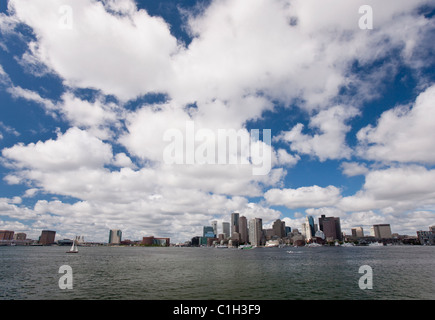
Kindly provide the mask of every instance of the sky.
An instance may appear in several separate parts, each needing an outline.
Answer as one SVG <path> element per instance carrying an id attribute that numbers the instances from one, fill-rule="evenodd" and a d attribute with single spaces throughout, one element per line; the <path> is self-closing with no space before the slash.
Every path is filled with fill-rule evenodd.
<path id="1" fill-rule="evenodd" d="M 340 218 L 342 231 L 349 234 L 352 227 L 362 226 L 367 235 L 372 224 L 389 223 L 393 233 L 413 235 L 435 224 L 435 3 L 431 0 L 207 0 L 162 0 L 10 0 L 0 2 L 0 229 L 26 233 L 28 238 L 37 239 L 43 229 L 56 230 L 58 240 L 83 235 L 86 241 L 108 241 L 109 229 L 122 229 L 123 239 L 140 240 L 143 236 L 170 237 L 172 242 L 183 242 L 202 234 L 202 227 L 213 221 L 229 221 L 232 211 L 250 218 L 262 218 L 265 229 L 277 219 L 285 220 L 287 226 L 298 229 L 310 214 L 316 221 L 323 214 Z M 226 145 L 218 143 L 221 132 L 235 133 Z M 229 148 L 232 140 L 237 148 Z"/>

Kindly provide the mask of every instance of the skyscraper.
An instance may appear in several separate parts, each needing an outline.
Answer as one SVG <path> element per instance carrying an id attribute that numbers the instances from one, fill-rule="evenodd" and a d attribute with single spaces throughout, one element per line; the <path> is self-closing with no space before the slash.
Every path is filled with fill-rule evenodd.
<path id="1" fill-rule="evenodd" d="M 392 237 L 391 229 L 390 224 L 380 224 L 376 225 L 373 225 L 374 237 L 380 239 L 391 239 Z"/>
<path id="2" fill-rule="evenodd" d="M 259 246 L 261 245 L 263 233 L 262 224 L 262 219 L 260 218 L 254 218 L 249 221 L 249 240 L 252 245 Z"/>
<path id="3" fill-rule="evenodd" d="M 204 226 L 203 229 L 203 237 L 206 238 L 214 238 L 215 236 L 214 230 L 212 226 Z"/>
<path id="4" fill-rule="evenodd" d="M 239 232 L 239 213 L 235 212 L 231 214 L 231 234 L 233 234 L 235 232 Z"/>
<path id="5" fill-rule="evenodd" d="M 39 239 L 39 243 L 43 245 L 50 245 L 55 243 L 55 239 L 56 231 L 47 230 L 43 230 Z"/>
<path id="6" fill-rule="evenodd" d="M 357 238 L 364 237 L 364 235 L 363 228 L 361 227 L 356 227 L 351 229 L 352 235 L 352 237 Z"/>
<path id="7" fill-rule="evenodd" d="M 319 219 L 319 225 L 320 229 L 325 235 L 326 240 L 342 240 L 342 235 L 341 231 L 340 218 L 336 217 L 325 217 L 325 215 L 321 215 Z"/>
<path id="8" fill-rule="evenodd" d="M 231 237 L 230 236 L 230 223 L 228 222 L 222 222 L 222 233 L 224 234 L 225 238 Z"/>
<path id="9" fill-rule="evenodd" d="M 281 219 L 277 219 L 273 224 L 272 228 L 273 230 L 273 235 L 278 237 L 281 238 L 285 237 L 286 236 L 285 227 L 285 222 L 280 220 Z"/>
<path id="10" fill-rule="evenodd" d="M 249 241 L 248 236 L 248 229 L 247 220 L 245 216 L 241 216 L 239 219 L 239 230 L 241 242 L 242 243 L 246 244 Z"/>
<path id="11" fill-rule="evenodd" d="M 216 238 L 218 234 L 218 232 L 217 221 L 215 220 L 211 222 L 211 225 L 213 229 L 213 231 L 215 235 Z"/>
<path id="12" fill-rule="evenodd" d="M 122 234 L 121 230 L 117 229 L 111 229 L 109 233 L 109 244 L 120 244 L 121 242 Z"/>
<path id="13" fill-rule="evenodd" d="M 305 222 L 302 227 L 306 240 L 308 241 L 315 237 L 316 230 L 316 226 L 314 223 L 314 218 L 311 216 L 307 216 L 305 220 Z"/>

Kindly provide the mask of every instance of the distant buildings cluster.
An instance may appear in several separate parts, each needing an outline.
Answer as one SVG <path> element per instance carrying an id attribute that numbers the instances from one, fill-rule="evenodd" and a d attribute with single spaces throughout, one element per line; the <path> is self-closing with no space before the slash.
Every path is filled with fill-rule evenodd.
<path id="1" fill-rule="evenodd" d="M 158 238 L 153 236 L 143 237 L 142 240 L 138 240 L 134 241 L 130 240 L 122 240 L 122 231 L 118 229 L 114 229 L 109 231 L 109 239 L 108 244 L 111 245 L 117 245 L 140 246 L 163 246 L 165 247 L 170 246 L 170 238 Z"/>
<path id="2" fill-rule="evenodd" d="M 285 221 L 278 219 L 274 221 L 271 229 L 264 229 L 261 217 L 248 220 L 245 216 L 241 216 L 236 212 L 231 213 L 231 222 L 221 222 L 221 232 L 218 232 L 218 221 L 212 221 L 210 226 L 204 226 L 202 236 L 196 236 L 186 243 L 186 245 L 195 246 L 219 246 L 226 245 L 236 247 L 240 245 L 250 244 L 254 246 L 303 245 L 312 243 L 325 244 L 339 242 L 350 242 L 363 245 L 374 242 L 416 244 L 435 245 L 435 226 L 431 226 L 428 231 L 417 231 L 417 236 L 400 235 L 392 233 L 390 224 L 379 224 L 371 226 L 370 235 L 364 235 L 364 231 L 362 227 L 355 227 L 351 229 L 351 234 L 346 235 L 341 229 L 340 217 L 328 217 L 322 214 L 318 219 L 317 224 L 312 216 L 307 216 L 300 229 L 293 229 L 285 225 Z"/>
<path id="3" fill-rule="evenodd" d="M 360 244 L 366 244 L 377 241 L 392 243 L 435 245 L 435 226 L 430 226 L 428 231 L 418 230 L 416 236 L 400 235 L 391 232 L 390 224 L 379 224 L 371 226 L 370 235 L 365 235 L 362 227 L 351 228 L 351 234 L 347 235 L 341 231 L 340 218 L 322 216 L 318 218 L 318 225 L 312 216 L 307 216 L 300 231 L 285 225 L 285 221 L 278 219 L 272 223 L 272 228 L 264 229 L 262 219 L 258 218 L 248 219 L 235 211 L 231 216 L 231 222 L 222 222 L 221 227 L 222 232 L 218 233 L 218 221 L 212 221 L 210 226 L 204 226 L 202 236 L 196 236 L 182 245 L 189 246 L 208 246 L 225 245 L 236 246 L 248 244 L 255 246 L 302 245 L 313 243 L 324 244 L 335 242 L 352 242 Z M 55 240 L 56 231 L 50 230 L 42 230 L 38 240 L 28 239 L 25 233 L 6 230 L 0 230 L 0 245 L 31 245 L 35 246 L 58 245 L 72 245 L 72 239 Z M 171 246 L 170 238 L 162 238 L 151 236 L 144 237 L 140 240 L 122 240 L 122 230 L 112 228 L 109 232 L 109 243 L 86 243 L 83 236 L 76 236 L 74 241 L 80 245 L 108 245 L 147 246 Z"/>
<path id="4" fill-rule="evenodd" d="M 153 236 L 145 237 L 138 241 L 122 240 L 122 231 L 118 229 L 109 230 L 109 239 L 108 243 L 94 243 L 85 242 L 84 236 L 76 236 L 74 240 L 69 239 L 55 240 L 56 236 L 56 231 L 48 230 L 42 230 L 41 234 L 37 240 L 27 239 L 27 235 L 24 233 L 15 233 L 14 231 L 4 230 L 0 230 L 0 245 L 7 246 L 12 245 L 27 246 L 25 245 L 36 246 L 63 245 L 70 246 L 75 241 L 76 244 L 85 246 L 88 245 L 126 245 L 149 246 L 170 246 L 170 238 L 157 238 Z"/>

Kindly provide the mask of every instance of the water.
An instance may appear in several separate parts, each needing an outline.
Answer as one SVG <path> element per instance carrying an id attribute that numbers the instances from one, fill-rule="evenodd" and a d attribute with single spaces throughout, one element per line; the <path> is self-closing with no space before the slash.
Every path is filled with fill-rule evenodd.
<path id="1" fill-rule="evenodd" d="M 80 247 L 79 254 L 66 254 L 67 247 L 0 247 L 0 299 L 7 300 L 63 300 L 67 299 L 92 300 L 252 300 L 317 300 L 404 299 L 434 300 L 435 296 L 435 247 L 421 246 L 354 247 L 284 248 L 260 248 L 249 250 L 202 248 L 91 247 Z M 73 271 L 73 290 L 63 290 L 59 289 L 59 280 L 63 275 L 58 272 L 61 265 L 70 265 Z M 364 275 L 357 272 L 362 265 L 369 265 L 373 271 L 373 290 L 360 290 L 358 280 Z"/>

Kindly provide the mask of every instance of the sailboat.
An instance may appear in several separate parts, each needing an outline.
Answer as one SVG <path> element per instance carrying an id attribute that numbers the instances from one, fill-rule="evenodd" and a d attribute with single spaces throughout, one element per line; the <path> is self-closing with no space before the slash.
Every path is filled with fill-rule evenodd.
<path id="1" fill-rule="evenodd" d="M 78 253 L 78 247 L 76 245 L 76 240 L 73 240 L 72 246 L 71 246 L 70 250 L 65 253 Z"/>

